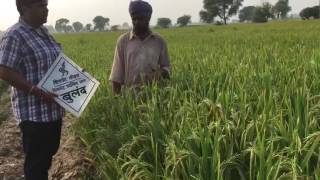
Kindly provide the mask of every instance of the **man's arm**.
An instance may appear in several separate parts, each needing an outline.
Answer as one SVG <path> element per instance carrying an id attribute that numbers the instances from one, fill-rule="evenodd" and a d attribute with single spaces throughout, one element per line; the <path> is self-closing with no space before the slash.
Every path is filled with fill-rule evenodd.
<path id="1" fill-rule="evenodd" d="M 112 83 L 112 87 L 113 93 L 118 94 L 122 93 L 121 92 L 121 87 L 124 81 L 125 65 L 124 64 L 124 50 L 122 42 L 121 37 L 120 37 L 117 42 L 116 48 L 115 51 L 113 63 L 109 79 Z"/>
<path id="2" fill-rule="evenodd" d="M 53 98 L 57 96 L 56 95 L 52 93 L 46 92 L 38 88 L 27 81 L 21 74 L 14 70 L 10 68 L 3 66 L 0 65 L 0 78 L 8 83 L 12 86 L 22 91 L 35 95 L 39 97 L 43 97 L 44 98 L 46 102 L 50 103 L 54 102 Z"/>
<path id="3" fill-rule="evenodd" d="M 112 89 L 114 94 L 118 94 L 118 96 L 121 92 L 121 84 L 116 82 L 112 82 Z"/>
<path id="4" fill-rule="evenodd" d="M 160 61 L 161 77 L 165 79 L 170 79 L 170 60 L 168 51 L 167 44 L 164 39 L 163 42 L 161 53 L 160 56 Z"/>
<path id="5" fill-rule="evenodd" d="M 165 69 L 161 69 L 161 77 L 164 79 L 170 79 L 170 75 L 169 71 Z"/>

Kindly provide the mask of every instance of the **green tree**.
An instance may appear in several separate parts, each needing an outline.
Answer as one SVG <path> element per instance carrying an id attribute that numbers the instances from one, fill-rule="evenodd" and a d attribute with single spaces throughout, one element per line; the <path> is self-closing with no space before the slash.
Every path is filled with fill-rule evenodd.
<path id="1" fill-rule="evenodd" d="M 239 18 L 240 22 L 248 21 L 252 21 L 253 19 L 253 18 L 255 11 L 256 8 L 253 6 L 247 6 L 240 10 L 239 14 Z"/>
<path id="2" fill-rule="evenodd" d="M 119 29 L 119 25 L 115 25 L 111 26 L 111 31 L 118 31 Z"/>
<path id="3" fill-rule="evenodd" d="M 266 15 L 265 16 L 265 12 L 263 8 L 264 7 L 259 7 L 261 6 L 255 8 L 255 12 L 253 18 L 253 22 L 257 23 L 261 23 L 268 22 L 268 19 Z"/>
<path id="4" fill-rule="evenodd" d="M 74 30 L 72 26 L 71 25 L 67 25 L 66 27 L 66 31 L 64 31 L 69 33 L 71 32 L 74 32 Z"/>
<path id="5" fill-rule="evenodd" d="M 201 10 L 199 14 L 200 16 L 201 21 L 207 23 L 213 23 L 214 19 L 215 16 L 211 13 L 207 11 L 203 10 Z"/>
<path id="6" fill-rule="evenodd" d="M 86 27 L 86 31 L 89 31 L 87 32 L 91 31 L 92 24 L 86 24 L 85 29 Z"/>
<path id="7" fill-rule="evenodd" d="M 96 16 L 93 20 L 94 26 L 94 30 L 104 31 L 106 26 L 109 25 L 110 18 L 109 20 L 109 18 L 105 18 L 101 16 Z"/>
<path id="8" fill-rule="evenodd" d="M 67 28 L 66 28 L 69 22 L 70 22 L 69 20 L 65 18 L 60 18 L 62 19 L 59 19 L 56 21 L 55 28 L 57 32 L 67 32 Z"/>
<path id="9" fill-rule="evenodd" d="M 72 25 L 74 30 L 76 31 L 74 32 L 81 32 L 79 31 L 83 30 L 83 24 L 80 22 L 74 22 Z"/>
<path id="10" fill-rule="evenodd" d="M 122 25 L 122 28 L 129 29 L 130 27 L 130 25 L 126 22 L 125 21 Z"/>
<path id="11" fill-rule="evenodd" d="M 263 3 L 262 7 L 264 12 L 264 14 L 267 18 L 268 20 L 269 18 L 273 19 L 275 18 L 274 13 L 275 15 L 274 10 L 274 6 L 270 3 L 266 2 L 268 3 Z"/>
<path id="12" fill-rule="evenodd" d="M 314 18 L 317 19 L 319 18 L 319 14 L 320 8 L 319 6 L 315 6 L 313 7 L 308 7 L 303 9 L 300 13 L 300 17 L 305 20 L 306 19 Z"/>
<path id="13" fill-rule="evenodd" d="M 168 18 L 158 18 L 157 25 L 158 26 L 162 28 L 168 28 L 171 24 L 171 20 Z"/>
<path id="14" fill-rule="evenodd" d="M 291 10 L 291 7 L 289 5 L 289 0 L 280 0 L 275 4 L 274 9 L 276 16 L 278 19 L 282 18 L 283 19 L 287 17 L 288 12 L 292 11 Z"/>
<path id="15" fill-rule="evenodd" d="M 189 24 L 190 22 L 191 24 L 191 16 L 189 15 L 185 15 L 180 17 L 177 19 L 177 24 L 181 26 L 185 26 Z"/>
<path id="16" fill-rule="evenodd" d="M 121 27 L 122 30 L 126 30 L 130 29 L 130 25 L 126 22 L 124 22 Z M 119 26 L 119 28 L 120 28 L 120 27 Z"/>
<path id="17" fill-rule="evenodd" d="M 227 20 L 232 16 L 236 14 L 239 8 L 242 4 L 243 0 L 203 0 L 204 8 L 205 10 L 200 11 L 200 16 L 203 22 L 212 22 L 214 18 L 218 16 L 224 23 L 225 24 L 227 24 Z"/>
<path id="18" fill-rule="evenodd" d="M 253 22 L 261 23 L 266 22 L 268 22 L 269 17 L 270 18 L 274 19 L 275 18 L 274 15 L 274 7 L 269 3 L 262 3 L 264 4 L 261 7 L 257 7 L 255 8 L 255 12 L 253 18 Z"/>

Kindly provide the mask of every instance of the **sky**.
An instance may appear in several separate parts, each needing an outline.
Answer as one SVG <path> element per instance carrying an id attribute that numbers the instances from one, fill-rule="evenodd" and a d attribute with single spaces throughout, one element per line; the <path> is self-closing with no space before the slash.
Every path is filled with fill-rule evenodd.
<path id="1" fill-rule="evenodd" d="M 131 23 L 128 11 L 128 7 L 130 0 L 49 0 L 49 15 L 47 24 L 54 26 L 56 20 L 60 18 L 65 18 L 69 19 L 71 23 L 74 22 L 79 21 L 84 24 L 91 23 L 95 16 L 99 15 L 110 18 L 110 25 L 120 25 L 126 22 Z M 192 22 L 199 22 L 199 12 L 202 8 L 203 4 L 203 0 L 144 0 L 149 2 L 153 6 L 154 12 L 151 21 L 151 25 L 155 25 L 158 17 L 169 17 L 175 24 L 177 18 L 185 14 L 192 16 Z M 15 0 L 0 0 L 0 30 L 5 30 L 18 21 L 19 15 L 16 9 Z M 290 13 L 298 14 L 303 8 L 319 4 L 319 0 L 289 0 L 292 10 Z M 254 5 L 259 5 L 263 1 L 268 1 L 273 4 L 278 0 L 244 0 L 243 6 Z"/>

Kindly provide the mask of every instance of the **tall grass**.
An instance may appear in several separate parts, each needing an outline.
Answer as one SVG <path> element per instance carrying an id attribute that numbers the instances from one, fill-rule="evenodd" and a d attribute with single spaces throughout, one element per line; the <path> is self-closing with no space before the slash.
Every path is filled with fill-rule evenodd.
<path id="1" fill-rule="evenodd" d="M 115 42 L 120 33 L 105 33 L 57 36 L 58 40 L 63 43 L 67 54 L 90 72 L 101 82 L 101 86 L 77 125 L 77 131 L 92 154 L 99 174 L 95 179 L 194 179 L 204 180 L 241 179 L 245 180 L 302 179 L 320 179 L 320 133 L 319 129 L 320 107 L 319 91 L 320 87 L 320 39 L 318 31 L 320 24 L 316 21 L 292 22 L 244 25 L 216 26 L 160 30 L 161 34 L 167 39 L 172 63 L 172 79 L 159 85 L 146 86 L 141 93 L 135 95 L 129 92 L 124 96 L 112 96 L 108 77 L 112 63 Z"/>

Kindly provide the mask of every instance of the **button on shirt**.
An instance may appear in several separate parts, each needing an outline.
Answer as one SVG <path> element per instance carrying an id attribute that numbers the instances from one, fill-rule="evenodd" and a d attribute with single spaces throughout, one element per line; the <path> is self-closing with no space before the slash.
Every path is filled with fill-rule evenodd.
<path id="1" fill-rule="evenodd" d="M 115 53 L 111 74 L 109 80 L 115 82 L 128 86 L 133 86 L 141 84 L 144 78 L 145 77 L 161 69 L 169 71 L 170 67 L 170 64 L 167 46 L 165 41 L 159 34 L 151 33 L 146 39 L 142 40 L 138 37 L 131 31 L 121 36 L 118 40 L 116 48 Z"/>
<path id="2" fill-rule="evenodd" d="M 35 29 L 20 19 L 18 23 L 11 27 L 3 36 L 0 43 L 0 65 L 14 70 L 21 74 L 27 81 L 36 86 L 44 76 L 50 67 L 62 50 L 58 44 L 43 26 L 37 29 Z M 11 101 L 14 114 L 19 124 L 21 121 L 44 122 L 50 122 L 58 120 L 62 118 L 64 114 L 64 110 L 56 103 L 49 104 L 45 102 L 43 98 L 32 95 L 27 92 L 21 91 L 13 87 L 12 86 L 11 97 Z"/>

